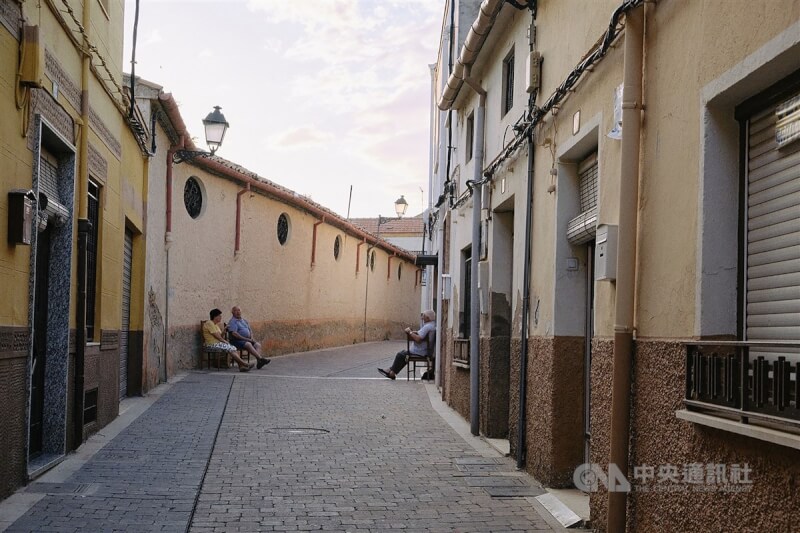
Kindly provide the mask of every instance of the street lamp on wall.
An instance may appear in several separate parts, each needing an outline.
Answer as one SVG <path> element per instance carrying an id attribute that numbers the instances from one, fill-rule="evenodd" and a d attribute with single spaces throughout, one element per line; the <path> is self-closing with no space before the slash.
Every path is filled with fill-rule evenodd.
<path id="1" fill-rule="evenodd" d="M 210 151 L 176 150 L 173 155 L 173 162 L 176 164 L 186 161 L 190 161 L 197 157 L 204 156 L 204 157 L 213 156 L 218 149 L 220 148 L 229 125 L 221 111 L 221 106 L 214 106 L 213 111 L 209 113 L 203 121 L 206 141 Z"/>
<path id="2" fill-rule="evenodd" d="M 376 244 L 367 248 L 367 260 L 365 286 L 365 303 L 364 310 L 363 333 L 364 343 L 367 339 L 367 320 L 368 298 L 369 276 L 370 271 L 374 265 L 372 260 L 373 254 L 373 249 L 377 244 L 376 240 Z M 394 202 L 396 217 L 386 217 L 378 216 L 377 233 L 377 239 L 380 240 L 380 235 L 381 225 L 392 220 L 398 220 L 402 218 L 406 212 L 409 205 L 402 194 L 401 197 Z"/>

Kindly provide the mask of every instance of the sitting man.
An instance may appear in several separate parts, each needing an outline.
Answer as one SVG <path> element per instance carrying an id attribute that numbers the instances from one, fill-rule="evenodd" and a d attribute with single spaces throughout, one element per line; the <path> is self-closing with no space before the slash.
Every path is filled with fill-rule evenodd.
<path id="1" fill-rule="evenodd" d="M 228 352 L 229 354 L 237 364 L 241 372 L 247 372 L 255 365 L 252 363 L 248 365 L 239 355 L 236 347 L 226 342 L 219 325 L 221 321 L 222 312 L 217 308 L 210 310 L 210 320 L 203 322 L 203 336 L 205 347 Z"/>
<path id="2" fill-rule="evenodd" d="M 256 367 L 259 369 L 270 362 L 270 359 L 261 356 L 261 343 L 257 342 L 252 336 L 252 332 L 248 322 L 242 316 L 241 310 L 238 306 L 234 306 L 231 311 L 233 316 L 229 321 L 227 328 L 228 328 L 230 342 L 237 348 L 241 350 L 245 350 L 256 358 L 258 362 Z"/>
<path id="3" fill-rule="evenodd" d="M 428 340 L 433 338 L 436 332 L 435 313 L 433 310 L 427 310 L 422 315 L 423 324 L 418 331 L 412 331 L 410 327 L 405 328 L 405 332 L 409 338 L 413 341 L 409 350 L 403 350 L 397 353 L 394 361 L 391 367 L 387 370 L 378 368 L 378 371 L 387 378 L 394 380 L 396 376 L 406 365 L 406 357 L 409 355 L 426 356 L 433 355 L 428 353 Z"/>

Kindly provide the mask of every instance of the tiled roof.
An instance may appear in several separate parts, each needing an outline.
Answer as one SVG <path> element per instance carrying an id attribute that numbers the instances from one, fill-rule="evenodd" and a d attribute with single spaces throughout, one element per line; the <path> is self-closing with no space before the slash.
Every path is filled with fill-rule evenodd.
<path id="1" fill-rule="evenodd" d="M 399 234 L 423 235 L 424 222 L 421 214 L 416 216 L 407 218 L 385 220 L 380 226 L 380 231 L 381 235 Z M 378 230 L 378 217 L 374 218 L 351 218 L 350 222 L 361 227 L 365 230 L 373 234 L 377 234 Z"/>

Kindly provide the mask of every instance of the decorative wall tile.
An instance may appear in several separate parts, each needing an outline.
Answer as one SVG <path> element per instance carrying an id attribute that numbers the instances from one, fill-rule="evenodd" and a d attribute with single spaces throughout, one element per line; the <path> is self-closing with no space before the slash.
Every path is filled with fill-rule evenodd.
<path id="1" fill-rule="evenodd" d="M 122 156 L 121 143 L 113 134 L 102 119 L 100 115 L 90 106 L 89 117 L 91 125 L 101 139 L 115 156 L 120 160 Z"/>
<path id="2" fill-rule="evenodd" d="M 6 27 L 13 37 L 18 40 L 22 17 L 21 6 L 16 0 L 0 0 L 0 24 Z"/>
<path id="3" fill-rule="evenodd" d="M 79 112 L 81 108 L 81 92 L 79 87 L 72 79 L 59 63 L 57 58 L 51 53 L 49 49 L 45 49 L 45 73 L 50 79 L 58 84 L 60 94 L 64 95 L 65 99 L 72 105 L 75 110 Z"/>
<path id="4" fill-rule="evenodd" d="M 107 183 L 108 167 L 108 162 L 99 151 L 94 147 L 92 143 L 89 143 L 88 152 L 88 167 L 91 177 L 97 180 L 103 184 Z"/>
<path id="5" fill-rule="evenodd" d="M 27 134 L 28 148 L 33 151 L 38 149 L 38 140 L 35 134 L 36 121 L 34 119 L 35 114 L 39 114 L 43 117 L 66 139 L 72 144 L 76 145 L 76 138 L 73 119 L 53 98 L 47 91 L 39 89 L 31 89 L 30 93 L 31 99 L 29 124 Z"/>

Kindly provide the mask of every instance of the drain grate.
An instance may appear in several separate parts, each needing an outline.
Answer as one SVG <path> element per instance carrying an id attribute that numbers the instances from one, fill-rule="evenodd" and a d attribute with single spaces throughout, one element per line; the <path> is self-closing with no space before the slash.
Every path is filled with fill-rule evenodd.
<path id="1" fill-rule="evenodd" d="M 278 433 L 292 435 L 305 435 L 322 434 L 326 434 L 330 432 L 324 429 L 318 428 L 291 428 L 287 427 L 285 428 L 270 428 L 266 431 L 273 433 Z"/>

